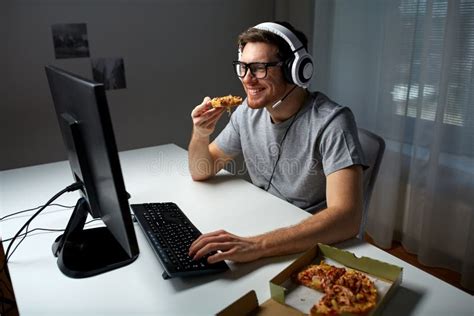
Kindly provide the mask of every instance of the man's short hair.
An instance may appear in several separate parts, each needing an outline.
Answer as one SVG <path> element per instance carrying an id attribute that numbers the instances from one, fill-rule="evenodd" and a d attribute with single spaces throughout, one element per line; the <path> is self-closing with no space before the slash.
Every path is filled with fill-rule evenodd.
<path id="1" fill-rule="evenodd" d="M 269 31 L 259 29 L 251 27 L 239 35 L 238 40 L 238 47 L 242 51 L 247 43 L 256 43 L 261 42 L 270 44 L 275 45 L 278 49 L 277 56 L 281 61 L 285 61 L 290 58 L 293 57 L 293 53 L 288 43 L 281 37 Z M 306 50 L 308 50 L 307 47 L 308 40 L 304 33 L 296 29 L 288 22 L 276 21 L 275 23 L 279 24 L 287 28 L 294 33 L 296 37 L 300 40 Z"/>

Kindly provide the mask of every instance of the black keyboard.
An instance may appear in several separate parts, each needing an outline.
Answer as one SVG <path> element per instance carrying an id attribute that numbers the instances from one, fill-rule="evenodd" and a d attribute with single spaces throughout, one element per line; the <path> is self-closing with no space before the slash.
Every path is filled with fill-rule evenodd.
<path id="1" fill-rule="evenodd" d="M 208 264 L 207 259 L 212 253 L 199 260 L 194 261 L 188 256 L 189 248 L 193 241 L 199 237 L 201 233 L 185 215 L 179 207 L 173 203 L 161 203 L 135 204 L 131 205 L 136 219 L 146 236 L 148 240 L 164 269 L 163 278 L 180 277 L 213 273 L 225 271 L 230 269 L 224 261 L 214 264 Z"/>

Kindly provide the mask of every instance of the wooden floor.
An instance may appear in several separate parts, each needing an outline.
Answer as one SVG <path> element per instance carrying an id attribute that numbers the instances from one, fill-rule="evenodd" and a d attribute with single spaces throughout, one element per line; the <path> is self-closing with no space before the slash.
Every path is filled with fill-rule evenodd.
<path id="1" fill-rule="evenodd" d="M 429 267 L 424 265 L 419 262 L 416 255 L 411 254 L 407 252 L 399 242 L 393 242 L 391 249 L 385 249 L 377 247 L 408 263 L 456 287 L 474 296 L 474 291 L 467 290 L 461 286 L 460 281 L 460 273 L 448 269 Z M 371 238 L 366 233 L 365 237 L 366 241 L 376 246 Z"/>
<path id="2" fill-rule="evenodd" d="M 18 312 L 15 300 L 13 291 L 12 290 L 12 286 L 8 277 L 8 273 L 2 270 L 0 273 L 0 316 L 18 316 Z M 3 245 L 0 241 L 0 269 L 3 265 L 4 261 L 4 252 Z M 5 269 L 8 271 L 6 266 Z"/>

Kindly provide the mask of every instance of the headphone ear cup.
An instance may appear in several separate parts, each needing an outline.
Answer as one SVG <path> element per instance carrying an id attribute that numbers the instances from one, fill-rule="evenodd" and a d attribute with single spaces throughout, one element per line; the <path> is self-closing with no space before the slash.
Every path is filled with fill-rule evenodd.
<path id="1" fill-rule="evenodd" d="M 294 82 L 292 74 L 292 66 L 294 61 L 294 57 L 289 57 L 284 63 L 282 67 L 282 69 L 284 77 L 289 83 L 294 84 Z"/>
<path id="2" fill-rule="evenodd" d="M 311 78 L 312 78 L 314 70 L 314 67 L 312 59 L 310 55 L 306 55 L 301 58 L 297 67 L 297 80 L 303 84 L 303 85 L 307 85 Z"/>
<path id="3" fill-rule="evenodd" d="M 313 61 L 311 56 L 305 52 L 302 54 L 297 54 L 292 64 L 291 75 L 293 82 L 300 87 L 307 88 L 312 77 L 314 69 Z"/>

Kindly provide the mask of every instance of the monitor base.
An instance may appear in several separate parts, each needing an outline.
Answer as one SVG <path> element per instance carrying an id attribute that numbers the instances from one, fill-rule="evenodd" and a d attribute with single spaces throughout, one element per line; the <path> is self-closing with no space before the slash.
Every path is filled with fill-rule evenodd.
<path id="1" fill-rule="evenodd" d="M 127 254 L 106 227 L 101 227 L 83 230 L 88 211 L 88 204 L 82 197 L 78 201 L 69 221 L 64 234 L 58 237 L 53 244 L 52 249 L 54 255 L 58 258 L 57 263 L 60 270 L 67 276 L 73 278 L 83 278 L 92 276 L 124 266 L 129 264 L 136 259 L 138 255 L 131 257 Z"/>

